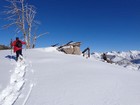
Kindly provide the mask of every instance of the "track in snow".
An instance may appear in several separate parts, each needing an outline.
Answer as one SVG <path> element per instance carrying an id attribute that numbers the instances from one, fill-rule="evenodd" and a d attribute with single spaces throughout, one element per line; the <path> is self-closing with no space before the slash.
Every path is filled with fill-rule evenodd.
<path id="1" fill-rule="evenodd" d="M 0 93 L 0 105 L 13 105 L 18 98 L 21 92 L 21 90 L 24 85 L 25 81 L 24 77 L 26 72 L 26 68 L 27 66 L 24 59 L 22 61 L 18 61 L 15 68 L 13 73 L 10 78 L 10 82 L 6 88 Z"/>

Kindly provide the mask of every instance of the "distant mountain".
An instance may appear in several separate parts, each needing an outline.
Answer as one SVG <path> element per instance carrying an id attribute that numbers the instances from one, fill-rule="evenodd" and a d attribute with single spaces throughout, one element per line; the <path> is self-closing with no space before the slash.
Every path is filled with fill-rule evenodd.
<path id="1" fill-rule="evenodd" d="M 135 51 L 121 52 L 111 51 L 113 52 L 107 52 L 105 53 L 107 57 L 107 59 L 111 61 L 116 64 L 120 65 L 124 67 L 136 70 L 140 70 L 140 51 Z M 93 57 L 98 60 L 104 61 L 102 57 L 102 54 L 104 53 L 98 53 L 94 52 L 93 54 L 92 52 L 92 57 Z"/>
<path id="2" fill-rule="evenodd" d="M 10 47 L 4 45 L 0 45 L 0 50 L 3 50 L 10 49 Z"/>

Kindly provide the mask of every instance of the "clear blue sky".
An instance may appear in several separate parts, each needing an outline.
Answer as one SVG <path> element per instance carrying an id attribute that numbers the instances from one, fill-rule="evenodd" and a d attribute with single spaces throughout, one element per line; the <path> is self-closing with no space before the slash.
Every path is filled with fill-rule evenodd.
<path id="1" fill-rule="evenodd" d="M 38 29 L 38 33 L 49 32 L 49 34 L 38 39 L 36 46 L 38 47 L 42 47 L 49 46 L 56 43 L 60 43 L 60 45 L 72 40 L 74 41 L 78 41 L 82 42 L 81 48 L 82 50 L 87 47 L 90 47 L 92 52 L 97 51 L 105 52 L 106 51 L 121 51 L 136 50 L 140 50 L 140 0 L 28 0 L 29 4 L 35 5 L 37 9 L 36 20 L 40 20 L 41 24 Z M 11 37 L 14 38 L 14 29 L 10 28 L 5 30 L 0 30 L 0 44 L 8 44 Z M 0 25 L 2 26 L 5 22 L 2 20 L 0 20 Z M 1 7 L 6 3 L 2 2 L 1 2 Z M 2 15 L 1 18 L 3 17 Z"/>

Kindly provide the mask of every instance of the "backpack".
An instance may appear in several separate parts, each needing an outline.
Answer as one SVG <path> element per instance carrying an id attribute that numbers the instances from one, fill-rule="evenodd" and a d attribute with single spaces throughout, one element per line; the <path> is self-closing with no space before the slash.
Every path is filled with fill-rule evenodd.
<path id="1" fill-rule="evenodd" d="M 21 48 L 22 46 L 22 45 L 21 41 L 17 40 L 19 41 L 16 41 L 16 47 Z"/>

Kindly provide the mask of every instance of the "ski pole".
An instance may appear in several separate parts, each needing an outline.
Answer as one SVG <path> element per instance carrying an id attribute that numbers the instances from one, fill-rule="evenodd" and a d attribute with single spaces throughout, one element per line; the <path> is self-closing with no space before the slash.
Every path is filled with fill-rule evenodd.
<path id="1" fill-rule="evenodd" d="M 12 38 L 11 40 L 10 46 L 11 50 L 11 59 L 12 57 Z"/>

